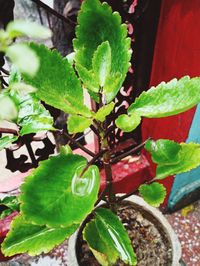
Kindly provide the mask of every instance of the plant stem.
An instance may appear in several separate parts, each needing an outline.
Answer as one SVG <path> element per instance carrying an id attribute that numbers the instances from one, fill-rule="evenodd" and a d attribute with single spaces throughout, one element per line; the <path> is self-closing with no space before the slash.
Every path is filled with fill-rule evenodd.
<path id="1" fill-rule="evenodd" d="M 97 202 L 96 200 L 95 206 L 96 206 L 100 203 L 101 199 L 102 201 L 107 192 L 107 186 L 105 186 L 105 187 L 99 196 Z"/>
<path id="2" fill-rule="evenodd" d="M 139 150 L 143 147 L 144 147 L 144 146 L 149 139 L 146 140 L 142 143 L 128 151 L 116 157 L 111 160 L 111 163 L 115 163 L 130 155 L 135 152 Z"/>
<path id="3" fill-rule="evenodd" d="M 41 1 L 39 0 L 32 0 L 32 2 L 34 2 L 45 9 L 48 12 L 60 19 L 64 22 L 66 23 L 70 23 L 76 25 L 77 23 L 70 19 L 71 18 L 65 17 L 50 7 Z"/>
<path id="4" fill-rule="evenodd" d="M 96 154 L 87 149 L 86 147 L 82 145 L 78 142 L 65 132 L 60 132 L 59 130 L 60 133 L 65 135 L 71 142 L 75 144 L 82 150 L 92 157 L 95 157 Z"/>
<path id="5" fill-rule="evenodd" d="M 13 129 L 5 128 L 0 128 L 0 133 L 4 133 L 11 134 L 18 136 L 18 131 Z"/>
<path id="6" fill-rule="evenodd" d="M 103 154 L 103 153 L 107 152 L 104 150 L 102 150 L 98 153 L 91 159 L 83 170 L 80 176 L 84 176 L 83 175 L 87 170 L 90 166 L 96 162 L 96 160 L 98 160 Z"/>
<path id="7" fill-rule="evenodd" d="M 112 182 L 113 184 L 112 171 L 110 159 L 110 151 L 107 139 L 105 138 L 101 141 L 102 150 L 108 150 L 104 153 L 103 158 L 103 164 L 105 172 L 106 180 L 106 192 L 108 192 L 108 201 L 110 206 L 113 211 L 114 209 L 114 205 L 113 207 L 115 200 L 115 196 L 113 192 L 113 189 Z"/>

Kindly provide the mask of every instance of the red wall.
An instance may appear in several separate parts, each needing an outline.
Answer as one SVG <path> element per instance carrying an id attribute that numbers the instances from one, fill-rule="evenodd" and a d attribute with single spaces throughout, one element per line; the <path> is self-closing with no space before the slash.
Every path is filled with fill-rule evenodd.
<path id="1" fill-rule="evenodd" d="M 175 77 L 179 78 L 185 75 L 190 75 L 191 77 L 200 75 L 200 0 L 164 0 L 162 4 L 160 17 L 155 48 L 152 71 L 151 78 L 151 86 L 159 84 L 162 81 L 168 81 Z M 143 119 L 142 134 L 143 140 L 147 139 L 150 135 L 153 139 L 165 138 L 172 139 L 179 142 L 185 141 L 188 135 L 192 120 L 195 112 L 195 107 L 185 113 L 167 118 L 157 119 Z M 173 182 L 173 178 L 168 178 L 164 182 L 169 192 Z M 155 166 L 151 163 L 151 173 L 153 177 L 155 173 Z"/>

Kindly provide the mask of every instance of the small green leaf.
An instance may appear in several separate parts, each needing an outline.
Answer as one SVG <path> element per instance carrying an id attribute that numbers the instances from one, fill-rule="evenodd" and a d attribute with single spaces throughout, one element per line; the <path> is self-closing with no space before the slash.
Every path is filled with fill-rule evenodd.
<path id="1" fill-rule="evenodd" d="M 120 15 L 116 12 L 112 12 L 110 7 L 106 2 L 102 3 L 98 0 L 85 0 L 81 6 L 81 10 L 78 16 L 78 25 L 76 28 L 76 38 L 73 43 L 76 54 L 75 59 L 76 63 L 77 63 L 85 68 L 89 71 L 93 69 L 92 62 L 94 54 L 99 46 L 104 42 L 109 42 L 111 49 L 112 58 L 111 65 L 110 77 L 113 80 L 110 80 L 110 84 L 115 84 L 112 87 L 112 91 L 109 92 L 109 98 L 106 94 L 106 103 L 110 102 L 113 100 L 120 89 L 123 82 L 126 76 L 129 66 L 129 62 L 131 57 L 130 46 L 131 43 L 130 38 L 127 38 L 127 26 L 122 23 Z M 121 74 L 120 78 L 116 83 L 116 76 L 117 72 Z M 91 25 L 95 25 L 92 28 Z"/>
<path id="2" fill-rule="evenodd" d="M 161 139 L 156 141 L 150 140 L 148 140 L 145 145 L 145 149 L 151 153 L 152 158 L 153 162 L 157 163 L 158 164 L 176 164 L 181 161 L 180 160 L 179 152 L 181 149 L 181 145 L 173 141 L 164 139 Z"/>
<path id="3" fill-rule="evenodd" d="M 31 38 L 35 38 L 46 39 L 51 37 L 51 32 L 49 29 L 38 24 L 33 22 L 21 20 L 16 20 L 9 23 L 6 29 L 7 32 L 12 39 L 18 37 L 23 36 L 27 36 Z"/>
<path id="4" fill-rule="evenodd" d="M 136 114 L 134 114 L 128 115 L 125 114 L 121 115 L 117 118 L 115 122 L 116 122 L 117 127 L 121 129 L 125 132 L 130 132 L 134 130 L 140 123 L 141 121 L 141 117 Z"/>
<path id="5" fill-rule="evenodd" d="M 10 97 L 3 94 L 0 94 L 0 107 L 1 105 L 0 112 L 0 120 L 5 120 L 12 121 L 16 119 L 18 114 L 18 112 L 15 104 L 11 98 Z"/>
<path id="6" fill-rule="evenodd" d="M 93 75 L 92 71 L 88 71 L 87 69 L 82 66 L 78 64 L 76 64 L 76 68 L 81 79 L 83 83 L 85 88 L 93 92 L 94 92 L 98 93 L 99 89 L 99 86 L 95 79 L 94 74 Z"/>
<path id="7" fill-rule="evenodd" d="M 178 174 L 182 173 L 187 172 L 199 166 L 200 166 L 200 144 L 190 143 L 182 143 L 180 144 L 181 148 L 179 152 L 179 162 L 175 164 L 168 164 L 170 165 L 160 164 L 158 165 L 156 171 L 156 178 L 158 179 L 162 179 L 166 177 L 171 175 Z"/>
<path id="8" fill-rule="evenodd" d="M 127 232 L 122 223 L 119 219 L 112 211 L 108 209 L 100 208 L 95 211 L 96 213 L 96 217 L 95 221 L 98 232 L 101 238 L 108 248 L 112 251 L 114 251 L 118 253 L 118 256 L 121 260 L 130 265 L 136 265 L 137 261 L 136 262 L 136 257 L 130 240 Z M 113 252 L 110 253 L 112 254 L 106 254 L 106 255 L 111 257 Z M 113 258 L 109 258 L 110 260 Z"/>
<path id="9" fill-rule="evenodd" d="M 81 116 L 75 115 L 70 115 L 68 118 L 67 125 L 69 133 L 72 134 L 82 132 L 89 127 L 92 123 L 92 119 Z"/>
<path id="10" fill-rule="evenodd" d="M 35 52 L 40 60 L 40 66 L 36 76 L 31 78 L 26 75 L 22 75 L 26 83 L 38 89 L 36 94 L 40 99 L 48 104 L 69 114 L 82 114 L 83 116 L 90 117 L 91 113 L 89 109 L 84 105 L 83 90 L 81 84 L 76 75 L 73 68 L 65 57 L 64 60 L 59 53 L 55 50 L 51 51 L 43 45 L 31 44 L 30 46 Z"/>
<path id="11" fill-rule="evenodd" d="M 17 211 L 19 211 L 19 202 L 17 197 L 15 196 L 8 196 L 6 197 L 1 200 L 0 201 L 0 208 L 3 207 L 3 211 L 0 211 L 0 219 L 2 219 L 14 212 Z"/>
<path id="12" fill-rule="evenodd" d="M 122 74 L 118 72 L 115 74 L 111 74 L 113 75 L 108 76 L 104 87 L 103 90 L 104 93 L 106 97 L 107 102 L 108 102 L 112 101 L 113 97 L 113 93 L 120 82 L 122 78 Z"/>
<path id="13" fill-rule="evenodd" d="M 111 113 L 114 108 L 115 104 L 116 103 L 113 102 L 109 103 L 109 104 L 102 107 L 96 112 L 98 113 L 95 113 L 94 118 L 99 121 L 101 122 L 105 122 L 104 121 L 106 117 L 107 116 Z"/>
<path id="14" fill-rule="evenodd" d="M 104 42 L 98 46 L 96 51 L 95 52 L 92 60 L 92 64 L 95 77 L 101 87 L 104 87 L 107 77 L 110 75 L 111 67 L 111 48 L 108 41 Z"/>
<path id="15" fill-rule="evenodd" d="M 5 51 L 7 48 L 12 42 L 12 41 L 9 36 L 9 35 L 5 30 L 1 29 L 0 30 L 0 50 L 1 52 L 5 52 Z"/>
<path id="16" fill-rule="evenodd" d="M 93 209 L 97 198 L 100 182 L 99 169 L 95 166 L 90 166 L 88 170 L 81 176 L 82 171 L 86 167 L 87 161 L 84 157 L 78 155 L 68 154 L 69 155 L 62 154 L 52 157 L 48 160 L 41 162 L 39 167 L 27 178 L 21 188 L 22 193 L 20 199 L 22 203 L 21 210 L 27 220 L 40 225 L 46 224 L 48 226 L 63 226 L 67 227 L 73 224 L 80 224 Z"/>
<path id="17" fill-rule="evenodd" d="M 0 213 L 0 220 L 3 219 L 13 213 L 13 210 L 9 209 L 6 209 L 1 212 Z"/>
<path id="18" fill-rule="evenodd" d="M 17 43 L 13 44 L 6 49 L 6 54 L 10 59 L 14 65 L 18 68 L 20 72 L 28 75 L 31 77 L 35 76 L 39 68 L 40 64 L 39 58 L 38 58 L 36 54 L 28 45 L 20 43 Z"/>
<path id="19" fill-rule="evenodd" d="M 22 90 L 17 91 L 12 89 L 11 94 L 13 98 L 18 104 L 18 110 L 19 108 L 17 124 L 21 127 L 20 132 L 20 136 L 26 135 L 32 133 L 37 133 L 43 131 L 54 130 L 53 123 L 54 123 L 53 119 L 50 114 L 40 102 L 32 93 L 32 95 L 28 94 Z M 28 88 L 27 86 L 26 88 L 27 90 L 32 88 L 33 87 Z M 15 87 L 19 89 L 21 88 L 19 87 Z M 25 89 L 24 87 L 23 85 L 23 89 Z"/>
<path id="20" fill-rule="evenodd" d="M 4 148 L 8 148 L 11 144 L 17 140 L 19 138 L 16 136 L 4 136 L 0 138 L 0 151 L 4 149 Z"/>
<path id="21" fill-rule="evenodd" d="M 84 229 L 83 233 L 83 237 L 85 241 L 86 240 L 91 250 L 98 261 L 102 266 L 109 266 L 114 264 L 117 260 L 119 256 L 118 257 L 118 252 L 114 249 L 110 248 L 102 239 L 101 236 L 98 231 L 96 225 L 95 220 L 93 220 L 89 222 Z"/>
<path id="22" fill-rule="evenodd" d="M 78 226 L 76 225 L 71 225 L 70 227 L 58 228 L 60 227 L 54 228 L 48 227 L 44 225 L 37 225 L 27 222 L 23 216 L 24 215 L 18 215 L 13 221 L 11 225 L 11 229 L 5 239 L 2 245 L 2 250 L 5 256 L 11 256 L 22 253 L 27 253 L 32 256 L 38 255 L 43 252 L 47 253 L 48 252 L 61 243 L 72 234 L 74 233 Z"/>
<path id="23" fill-rule="evenodd" d="M 9 85 L 13 84 L 14 83 L 20 83 L 21 81 L 21 75 L 19 71 L 16 66 L 12 65 L 11 68 L 9 78 Z"/>
<path id="24" fill-rule="evenodd" d="M 0 206 L 4 205 L 2 206 L 12 209 L 14 211 L 18 211 L 19 209 L 19 202 L 17 197 L 15 196 L 8 196 L 6 197 L 1 200 L 0 201 Z"/>
<path id="25" fill-rule="evenodd" d="M 146 202 L 155 207 L 159 207 L 160 204 L 163 203 L 164 200 L 166 195 L 166 188 L 161 184 L 157 182 L 155 182 L 149 185 L 144 184 L 139 187 L 139 192 L 141 196 Z"/>
<path id="26" fill-rule="evenodd" d="M 153 87 L 146 92 L 143 92 L 128 109 L 128 113 L 131 114 L 136 113 L 141 116 L 145 117 L 154 118 L 164 117 L 178 114 L 187 110 L 191 108 L 200 102 L 200 78 L 196 77 L 197 78 L 190 78 L 189 76 L 185 76 L 179 80 L 174 79 L 167 83 L 163 82 L 158 85 L 157 87 Z"/>
<path id="27" fill-rule="evenodd" d="M 71 147 L 68 145 L 64 145 L 66 146 L 61 146 L 60 151 L 60 153 L 65 155 L 72 154 L 73 154 Z"/>

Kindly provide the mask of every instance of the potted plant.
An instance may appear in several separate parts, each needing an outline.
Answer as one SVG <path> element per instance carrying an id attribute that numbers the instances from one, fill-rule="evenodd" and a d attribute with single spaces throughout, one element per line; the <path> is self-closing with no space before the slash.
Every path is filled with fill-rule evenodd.
<path id="1" fill-rule="evenodd" d="M 25 135 L 45 130 L 65 133 L 53 127 L 53 119 L 40 101 L 42 101 L 69 114 L 67 123 L 68 131 L 73 134 L 82 132 L 90 126 L 100 139 L 100 151 L 96 154 L 79 144 L 81 148 L 93 158 L 88 162 L 83 156 L 74 154 L 68 145 L 60 149 L 60 153 L 42 162 L 25 180 L 20 189 L 21 193 L 18 198 L 20 203 L 20 213 L 13 221 L 9 232 L 1 247 L 2 252 L 7 256 L 11 256 L 25 252 L 34 255 L 49 251 L 75 233 L 79 227 L 75 246 L 73 240 L 70 240 L 70 255 L 76 249 L 79 259 L 69 263 L 83 265 L 138 265 L 151 265 L 178 265 L 180 257 L 180 246 L 176 237 L 169 226 L 162 222 L 161 214 L 157 211 L 136 197 L 132 197 L 127 201 L 128 195 L 116 195 L 113 191 L 111 158 L 112 152 L 109 146 L 107 136 L 110 129 L 106 124 L 106 117 L 115 109 L 115 97 L 122 85 L 129 67 L 129 63 L 131 55 L 130 46 L 130 40 L 127 36 L 127 28 L 121 21 L 120 15 L 112 11 L 107 3 L 102 3 L 98 0 L 84 0 L 80 10 L 74 43 L 74 53 L 64 60 L 57 51 L 51 51 L 44 46 L 33 43 L 27 44 L 12 44 L 12 38 L 24 34 L 37 34 L 41 36 L 44 31 L 34 26 L 16 22 L 11 23 L 1 35 L 4 42 L 3 50 L 15 65 L 15 69 L 11 71 L 11 76 L 8 89 L 2 91 L 0 100 L 4 107 L 0 112 L 1 118 L 13 121 L 18 125 L 18 131 L 13 135 L 0 138 L 1 147 L 6 147 Z M 126 132 L 132 132 L 140 123 L 142 117 L 163 117 L 177 114 L 191 108 L 200 102 L 200 78 L 190 78 L 186 76 L 179 80 L 174 79 L 167 83 L 163 82 L 156 87 L 142 93 L 129 107 L 126 114 L 120 115 L 113 123 Z M 165 187 L 158 181 L 170 175 L 188 171 L 200 165 L 200 145 L 193 143 L 177 143 L 171 140 L 149 140 L 145 141 L 145 148 L 152 154 L 152 159 L 157 165 L 156 175 L 154 179 L 141 185 L 138 189 L 140 196 L 148 203 L 157 208 L 163 201 L 166 194 Z M 100 107 L 97 112 L 92 112 L 83 102 L 83 89 L 87 89 L 93 99 Z M 100 179 L 99 168 L 94 164 L 100 160 L 106 173 L 106 188 L 99 194 Z M 71 142 L 77 142 L 71 136 L 66 135 Z M 103 200 L 103 205 L 98 207 Z"/>

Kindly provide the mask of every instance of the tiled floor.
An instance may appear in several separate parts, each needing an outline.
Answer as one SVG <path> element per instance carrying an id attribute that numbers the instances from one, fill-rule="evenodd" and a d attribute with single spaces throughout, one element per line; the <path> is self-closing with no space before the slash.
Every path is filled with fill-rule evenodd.
<path id="1" fill-rule="evenodd" d="M 184 209 L 175 213 L 171 215 L 167 215 L 167 218 L 170 223 L 178 236 L 181 243 L 182 249 L 182 257 L 187 266 L 200 266 L 200 201 L 198 201 L 186 209 Z"/>

